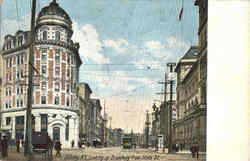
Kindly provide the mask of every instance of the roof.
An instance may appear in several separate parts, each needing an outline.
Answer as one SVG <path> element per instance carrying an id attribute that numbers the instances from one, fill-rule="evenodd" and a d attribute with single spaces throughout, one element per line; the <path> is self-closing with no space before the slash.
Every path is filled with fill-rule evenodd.
<path id="1" fill-rule="evenodd" d="M 183 60 L 187 60 L 196 59 L 198 58 L 198 46 L 191 46 L 185 54 L 179 61 L 177 64 L 176 69 L 175 67 L 175 71 L 176 73 L 180 65 L 183 61 Z"/>
<path id="2" fill-rule="evenodd" d="M 63 18 L 68 21 L 72 24 L 72 22 L 69 16 L 65 11 L 65 10 L 61 8 L 58 4 L 57 2 L 56 4 L 56 0 L 52 0 L 54 1 L 50 3 L 49 6 L 47 6 L 43 8 L 42 9 L 39 14 L 38 17 L 38 19 L 43 16 L 49 15 L 52 16 L 58 16 Z"/>

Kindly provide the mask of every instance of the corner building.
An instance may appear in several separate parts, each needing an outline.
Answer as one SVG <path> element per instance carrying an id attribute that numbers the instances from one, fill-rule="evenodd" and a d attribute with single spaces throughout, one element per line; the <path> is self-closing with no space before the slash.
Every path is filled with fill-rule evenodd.
<path id="1" fill-rule="evenodd" d="M 41 10 L 36 20 L 34 54 L 34 66 L 36 70 L 34 73 L 33 84 L 32 117 L 33 131 L 47 131 L 50 136 L 53 140 L 60 140 L 63 148 L 71 147 L 71 141 L 74 140 L 77 144 L 79 136 L 79 108 L 76 95 L 76 85 L 79 80 L 79 68 L 82 63 L 78 53 L 79 47 L 79 43 L 74 43 L 71 39 L 73 33 L 72 28 L 72 21 L 66 12 L 65 12 L 55 0 Z M 17 31 L 15 35 L 6 35 L 3 47 L 1 53 L 3 60 L 3 64 L 1 68 L 3 69 L 2 96 L 2 101 L 4 105 L 1 110 L 2 121 L 1 126 L 13 139 L 24 139 L 25 133 L 27 98 L 28 71 L 29 51 L 29 31 Z"/>

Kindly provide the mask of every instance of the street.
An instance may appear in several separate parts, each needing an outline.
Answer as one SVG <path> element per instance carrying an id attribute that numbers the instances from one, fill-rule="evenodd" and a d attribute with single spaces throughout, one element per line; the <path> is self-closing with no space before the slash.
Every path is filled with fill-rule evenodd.
<path id="1" fill-rule="evenodd" d="M 193 158 L 191 158 L 190 154 L 167 154 L 157 153 L 152 149 L 123 149 L 119 147 L 112 147 L 108 148 L 89 148 L 85 151 L 78 149 L 63 149 L 61 153 L 63 155 L 60 157 L 56 158 L 55 155 L 55 151 L 53 151 L 53 161 L 86 161 L 117 161 L 151 161 L 151 160 L 158 161 L 205 161 L 205 157 L 203 154 L 199 159 Z M 4 159 L 0 159 L 0 161 L 4 160 L 15 161 L 25 161 L 28 159 L 23 156 L 23 153 L 21 153 L 17 154 L 13 148 L 9 153 L 9 154 L 8 158 Z M 44 158 L 43 159 L 42 155 L 36 154 L 32 160 L 35 161 L 48 160 Z"/>

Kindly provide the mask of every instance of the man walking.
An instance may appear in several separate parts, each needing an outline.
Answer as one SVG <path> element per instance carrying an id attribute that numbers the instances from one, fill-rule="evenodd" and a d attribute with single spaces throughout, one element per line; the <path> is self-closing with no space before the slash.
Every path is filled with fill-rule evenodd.
<path id="1" fill-rule="evenodd" d="M 18 138 L 16 141 L 16 147 L 17 153 L 20 153 L 20 140 Z"/>
<path id="2" fill-rule="evenodd" d="M 2 157 L 4 158 L 8 156 L 8 139 L 6 135 L 5 136 L 4 134 L 3 139 L 1 143 L 2 153 Z"/>
<path id="3" fill-rule="evenodd" d="M 56 156 L 57 158 L 57 156 L 61 157 L 61 152 L 60 154 L 61 148 L 61 144 L 59 140 L 57 140 L 55 144 Z"/>

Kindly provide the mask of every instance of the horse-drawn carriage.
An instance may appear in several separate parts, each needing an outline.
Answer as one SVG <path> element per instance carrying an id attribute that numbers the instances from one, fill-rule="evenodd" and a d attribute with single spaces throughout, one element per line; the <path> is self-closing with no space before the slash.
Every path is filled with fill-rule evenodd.
<path id="1" fill-rule="evenodd" d="M 52 149 L 50 148 L 54 148 L 50 145 L 52 145 L 52 142 L 49 137 L 47 132 L 32 132 L 32 140 L 33 152 L 37 153 L 41 153 L 44 154 L 45 158 L 48 157 L 52 156 Z"/>

